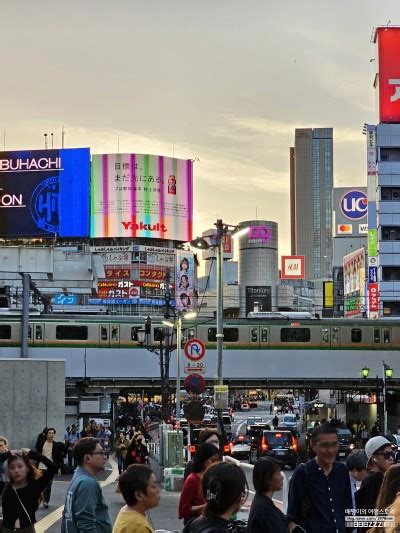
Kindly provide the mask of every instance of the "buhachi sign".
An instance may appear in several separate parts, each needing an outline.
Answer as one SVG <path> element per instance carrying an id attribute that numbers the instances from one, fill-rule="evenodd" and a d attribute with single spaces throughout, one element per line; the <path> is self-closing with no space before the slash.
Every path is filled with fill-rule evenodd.
<path id="1" fill-rule="evenodd" d="M 379 110 L 380 122 L 385 122 L 396 123 L 400 122 L 400 66 L 399 62 L 400 52 L 400 27 L 381 27 L 376 30 L 375 43 L 376 41 L 378 46 L 378 61 L 377 70 L 379 73 Z"/>
<path id="2" fill-rule="evenodd" d="M 305 275 L 305 256 L 282 256 L 281 261 L 281 279 L 304 279 Z"/>

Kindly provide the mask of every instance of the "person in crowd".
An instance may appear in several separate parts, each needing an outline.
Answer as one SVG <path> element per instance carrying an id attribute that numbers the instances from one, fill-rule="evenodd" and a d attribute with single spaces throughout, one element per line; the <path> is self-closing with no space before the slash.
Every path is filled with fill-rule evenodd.
<path id="1" fill-rule="evenodd" d="M 34 525 L 36 521 L 36 512 L 39 506 L 40 498 L 47 486 L 52 480 L 57 471 L 57 466 L 47 457 L 29 449 L 23 449 L 21 450 L 13 450 L 6 452 L 7 458 L 7 466 L 9 482 L 5 486 L 2 497 L 3 517 L 3 533 L 10 533 L 17 530 L 29 532 L 34 532 Z M 32 461 L 40 462 L 45 465 L 46 470 L 40 471 L 33 465 Z"/>
<path id="2" fill-rule="evenodd" d="M 76 443 L 79 439 L 79 435 L 75 424 L 72 424 L 70 430 L 67 434 L 65 439 L 65 443 L 67 450 L 68 467 L 71 471 L 73 467 L 73 450 Z"/>
<path id="3" fill-rule="evenodd" d="M 183 531 L 185 533 L 198 533 L 202 532 L 219 533 L 227 533 L 229 530 L 229 518 L 238 511 L 246 501 L 248 490 L 246 478 L 242 469 L 237 465 L 226 463 L 218 463 L 209 467 L 205 473 L 202 480 L 202 490 L 205 496 L 206 503 L 202 516 L 187 523 Z"/>
<path id="4" fill-rule="evenodd" d="M 375 505 L 376 510 L 375 513 L 382 517 L 386 515 L 390 515 L 394 517 L 394 522 L 388 523 L 389 529 L 385 528 L 384 532 L 393 531 L 400 531 L 400 463 L 389 467 L 384 474 L 383 481 Z M 374 527 L 367 533 L 379 533 L 384 528 L 380 527 Z"/>
<path id="5" fill-rule="evenodd" d="M 106 463 L 106 454 L 100 444 L 99 440 L 92 437 L 86 437 L 79 440 L 75 446 L 73 455 L 74 459 L 78 466 L 75 471 L 74 475 L 68 488 L 65 503 L 62 520 L 62 533 L 77 533 L 84 532 L 111 533 L 112 529 L 112 524 L 107 505 L 104 498 L 101 487 L 95 476 L 103 471 Z"/>
<path id="6" fill-rule="evenodd" d="M 205 443 L 209 443 L 214 445 L 219 451 L 221 460 L 223 455 L 223 449 L 222 438 L 220 434 L 215 429 L 209 428 L 205 428 L 199 433 L 198 440 L 198 445 Z M 184 481 L 189 476 L 192 471 L 192 467 L 193 461 L 191 460 L 186 463 L 184 474 Z"/>
<path id="7" fill-rule="evenodd" d="M 63 464 L 65 455 L 65 445 L 60 442 L 56 442 L 55 439 L 56 430 L 53 428 L 48 428 L 45 434 L 46 440 L 35 450 L 46 457 L 56 465 L 58 470 L 60 470 Z M 52 481 L 47 484 L 45 489 L 43 493 L 43 505 L 46 509 L 49 507 L 49 503 L 51 495 Z M 46 469 L 46 465 L 40 462 L 39 467 L 42 471 Z"/>
<path id="8" fill-rule="evenodd" d="M 282 468 L 282 463 L 271 457 L 263 457 L 256 462 L 253 471 L 253 483 L 256 493 L 250 511 L 248 525 L 248 533 L 289 533 L 288 523 L 286 517 L 275 505 L 272 500 L 273 492 L 282 490 L 283 483 Z"/>
<path id="9" fill-rule="evenodd" d="M 100 425 L 100 431 L 98 436 L 101 445 L 107 454 L 107 458 L 109 458 L 109 448 L 111 433 L 108 428 L 104 427 L 105 426 Z"/>
<path id="10" fill-rule="evenodd" d="M 46 439 L 46 436 L 48 428 L 46 426 L 40 434 L 39 432 L 39 434 L 36 441 L 35 450 L 38 450 L 43 444 Z"/>
<path id="11" fill-rule="evenodd" d="M 352 508 L 356 510 L 355 495 L 357 488 L 357 483 L 361 482 L 365 478 L 368 473 L 367 468 L 367 463 L 368 459 L 366 454 L 364 450 L 358 449 L 354 449 L 348 456 L 346 460 L 346 465 L 348 469 L 350 478 L 351 489 L 352 497 Z"/>
<path id="12" fill-rule="evenodd" d="M 357 509 L 364 509 L 368 511 L 376 508 L 376 501 L 382 485 L 384 474 L 394 462 L 394 456 L 391 443 L 384 436 L 375 436 L 368 440 L 365 446 L 365 452 L 367 456 L 367 468 L 369 471 L 355 495 L 356 505 Z"/>
<path id="13" fill-rule="evenodd" d="M 371 430 L 371 437 L 379 436 L 382 432 L 382 430 L 378 421 L 377 420 Z"/>
<path id="14" fill-rule="evenodd" d="M 271 402 L 269 410 L 270 411 L 270 415 L 274 414 L 273 413 L 273 405 Z"/>
<path id="15" fill-rule="evenodd" d="M 142 434 L 139 434 L 133 438 L 130 444 L 127 449 L 124 464 L 125 469 L 132 464 L 144 464 L 148 463 L 149 457 L 149 453 L 148 449 L 145 444 L 144 437 Z"/>
<path id="16" fill-rule="evenodd" d="M 129 442 L 124 432 L 120 430 L 119 436 L 115 441 L 114 446 L 115 456 L 117 460 L 119 474 L 121 475 L 123 471 L 124 467 L 124 463 L 129 445 Z"/>
<path id="17" fill-rule="evenodd" d="M 7 475 L 7 466 L 6 466 L 8 447 L 8 440 L 4 437 L 0 437 L 0 497 L 1 497 L 6 481 L 8 480 Z"/>
<path id="18" fill-rule="evenodd" d="M 118 486 L 126 504 L 120 511 L 114 524 L 113 533 L 124 533 L 128 532 L 143 533 L 153 533 L 153 529 L 146 517 L 146 512 L 150 509 L 158 506 L 160 499 L 160 490 L 158 486 L 157 481 L 152 471 L 148 466 L 136 464 L 137 465 L 130 465 L 126 471 L 119 478 Z"/>
<path id="19" fill-rule="evenodd" d="M 272 424 L 274 428 L 277 428 L 279 424 L 279 419 L 277 415 L 275 413 L 275 416 L 272 420 Z"/>
<path id="20" fill-rule="evenodd" d="M 352 509 L 351 489 L 349 475 L 347 468 L 344 464 L 336 461 L 339 443 L 336 428 L 330 424 L 325 424 L 314 427 L 311 436 L 311 445 L 316 457 L 303 464 L 297 466 L 291 479 L 289 488 L 287 516 L 290 530 L 294 529 L 297 524 L 309 533 L 342 533 L 346 532 L 345 519 L 345 510 Z"/>
<path id="21" fill-rule="evenodd" d="M 89 424 L 87 424 L 82 430 L 80 433 L 80 438 L 83 438 L 91 436 L 91 425 Z"/>
<path id="22" fill-rule="evenodd" d="M 207 443 L 203 443 L 198 448 L 194 456 L 192 466 L 192 472 L 187 478 L 184 483 L 179 502 L 179 518 L 184 520 L 185 525 L 190 519 L 199 517 L 206 505 L 206 501 L 203 494 L 201 486 L 202 479 L 207 468 L 213 464 L 220 461 L 220 457 L 219 450 L 213 444 Z"/>

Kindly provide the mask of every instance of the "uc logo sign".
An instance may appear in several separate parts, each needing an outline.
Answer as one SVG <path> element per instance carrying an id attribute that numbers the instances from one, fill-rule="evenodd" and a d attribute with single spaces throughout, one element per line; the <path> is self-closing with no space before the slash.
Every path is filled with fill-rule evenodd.
<path id="1" fill-rule="evenodd" d="M 258 240 L 262 242 L 263 243 L 265 243 L 271 239 L 271 231 L 269 227 L 265 226 L 252 226 L 249 231 L 248 238 L 250 240 Z"/>
<path id="2" fill-rule="evenodd" d="M 368 207 L 368 202 L 366 194 L 360 191 L 356 190 L 350 190 L 343 195 L 340 201 L 340 209 L 343 215 L 348 219 L 354 221 L 361 219 L 366 216 Z"/>

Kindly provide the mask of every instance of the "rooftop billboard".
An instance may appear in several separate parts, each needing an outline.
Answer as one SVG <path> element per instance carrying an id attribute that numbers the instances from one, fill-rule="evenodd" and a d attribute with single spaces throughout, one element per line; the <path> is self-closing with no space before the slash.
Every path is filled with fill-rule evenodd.
<path id="1" fill-rule="evenodd" d="M 341 236 L 345 237 L 349 235 L 356 237 L 366 235 L 367 231 L 367 222 L 368 206 L 367 191 L 366 187 L 360 187 L 354 188 L 343 187 L 334 189 L 334 208 L 336 228 L 336 237 Z"/>
<path id="2" fill-rule="evenodd" d="M 400 27 L 379 27 L 376 32 L 376 40 L 378 44 L 378 63 L 377 67 L 379 84 L 379 114 L 380 122 L 389 123 L 400 123 L 400 75 L 399 65 L 400 43 Z"/>
<path id="3" fill-rule="evenodd" d="M 94 238 L 121 237 L 143 237 L 159 239 L 168 239 L 186 242 L 192 240 L 193 196 L 193 161 L 146 154 L 106 154 L 92 156 L 91 192 L 91 213 L 90 236 Z"/>
<path id="4" fill-rule="evenodd" d="M 90 153 L 88 148 L 73 149 L 16 151 L 0 152 L 0 237 L 34 237 L 58 235 L 62 237 L 87 237 L 89 233 L 89 191 L 90 169 Z"/>

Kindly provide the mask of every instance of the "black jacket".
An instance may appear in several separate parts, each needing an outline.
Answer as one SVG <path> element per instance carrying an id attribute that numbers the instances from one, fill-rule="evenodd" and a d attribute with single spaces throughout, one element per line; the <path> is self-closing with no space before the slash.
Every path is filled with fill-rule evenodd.
<path id="1" fill-rule="evenodd" d="M 187 523 L 183 530 L 183 533 L 228 533 L 228 526 L 229 522 L 224 519 L 220 517 L 214 517 L 202 516 Z"/>
<path id="2" fill-rule="evenodd" d="M 288 523 L 285 515 L 276 507 L 271 499 L 262 493 L 256 493 L 251 506 L 248 523 L 248 533 L 289 533 Z"/>
<path id="3" fill-rule="evenodd" d="M 360 510 L 363 509 L 367 509 L 366 513 L 361 513 L 370 516 L 369 510 L 371 509 L 375 510 L 376 505 L 376 501 L 378 497 L 383 481 L 383 474 L 380 472 L 376 472 L 372 471 L 367 474 L 362 483 L 359 489 L 355 494 L 356 507 Z"/>
<path id="4" fill-rule="evenodd" d="M 53 463 L 55 463 L 59 469 L 63 464 L 66 453 L 66 447 L 64 443 L 58 442 L 53 441 L 52 458 Z M 43 447 L 45 441 L 39 443 L 37 448 L 35 449 L 38 453 L 42 454 Z"/>

